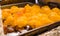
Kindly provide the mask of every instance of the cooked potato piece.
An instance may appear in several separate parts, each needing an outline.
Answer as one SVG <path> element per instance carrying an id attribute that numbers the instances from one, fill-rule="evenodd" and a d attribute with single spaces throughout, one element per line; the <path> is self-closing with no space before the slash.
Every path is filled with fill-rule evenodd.
<path id="1" fill-rule="evenodd" d="M 32 16 L 31 17 L 29 21 L 29 24 L 34 28 L 35 27 L 36 28 L 37 27 L 46 25 L 52 22 L 49 18 L 48 20 L 48 16 L 44 14 L 38 14 L 40 13 L 36 14 Z M 34 25 L 34 26 L 33 27 L 33 25 Z"/>
<path id="2" fill-rule="evenodd" d="M 56 12 L 52 12 L 50 13 L 49 14 L 49 18 L 53 21 L 60 21 L 60 17 Z"/>
<path id="3" fill-rule="evenodd" d="M 31 8 L 31 13 L 36 14 L 36 13 L 40 13 L 40 6 L 36 5 L 33 5 Z"/>
<path id="4" fill-rule="evenodd" d="M 2 19 L 6 19 L 7 17 L 11 15 L 10 10 L 11 9 L 3 9 L 2 12 Z"/>
<path id="5" fill-rule="evenodd" d="M 6 26 L 11 25 L 12 25 L 14 20 L 13 16 L 11 15 L 9 16 L 8 16 L 4 22 L 4 25 L 8 25 Z"/>
<path id="6" fill-rule="evenodd" d="M 10 10 L 11 13 L 15 13 L 19 11 L 19 8 L 16 6 L 12 6 Z"/>
<path id="7" fill-rule="evenodd" d="M 24 26 L 27 25 L 28 20 L 27 20 L 28 18 L 26 16 L 22 16 L 14 20 L 14 24 L 13 24 L 13 27 L 15 25 L 15 26 L 18 25 L 19 27 L 23 27 Z M 15 25 L 15 24 L 17 24 Z"/>
<path id="8" fill-rule="evenodd" d="M 58 13 L 56 14 L 60 15 L 60 9 L 58 8 L 53 8 L 52 11 Z"/>
<path id="9" fill-rule="evenodd" d="M 40 9 L 42 9 L 42 13 L 43 13 L 47 14 L 51 12 L 51 10 L 48 6 L 44 6 Z"/>
<path id="10" fill-rule="evenodd" d="M 28 3 L 24 8 L 25 8 L 25 12 L 28 13 L 31 11 L 31 7 Z"/>
<path id="11" fill-rule="evenodd" d="M 54 8 L 51 10 L 57 13 L 60 12 L 60 9 L 58 8 Z"/>

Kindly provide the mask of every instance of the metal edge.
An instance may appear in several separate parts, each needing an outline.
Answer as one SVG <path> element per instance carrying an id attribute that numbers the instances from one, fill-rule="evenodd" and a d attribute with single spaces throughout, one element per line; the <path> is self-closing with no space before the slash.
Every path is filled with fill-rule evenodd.
<path id="1" fill-rule="evenodd" d="M 56 26 L 60 26 L 60 21 L 56 22 L 54 22 L 44 26 L 42 26 L 38 28 L 33 29 L 27 32 L 20 35 L 20 36 L 24 36 L 28 35 L 29 36 L 34 35 L 34 36 L 39 34 L 40 33 L 41 34 L 52 29 L 58 27 Z"/>
<path id="2" fill-rule="evenodd" d="M 24 4 L 34 4 L 30 2 L 21 2 L 23 3 L 18 3 L 6 5 L 1 5 L 1 9 L 3 7 L 15 5 Z"/>

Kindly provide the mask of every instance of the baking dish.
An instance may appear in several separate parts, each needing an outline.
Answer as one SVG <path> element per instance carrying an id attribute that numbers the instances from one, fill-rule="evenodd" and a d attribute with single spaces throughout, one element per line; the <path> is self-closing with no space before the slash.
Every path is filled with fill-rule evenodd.
<path id="1" fill-rule="evenodd" d="M 60 26 L 60 21 L 56 22 L 54 22 L 49 25 L 45 25 L 38 28 L 33 29 L 29 31 L 28 31 L 25 33 L 20 34 L 20 36 L 35 36 L 39 34 L 43 33 L 54 28 L 58 26 Z M 31 6 L 35 4 L 29 2 L 25 2 L 23 3 L 18 3 L 9 5 L 5 5 L 0 7 L 1 9 L 10 8 L 12 6 L 24 7 L 27 3 L 28 4 Z"/>

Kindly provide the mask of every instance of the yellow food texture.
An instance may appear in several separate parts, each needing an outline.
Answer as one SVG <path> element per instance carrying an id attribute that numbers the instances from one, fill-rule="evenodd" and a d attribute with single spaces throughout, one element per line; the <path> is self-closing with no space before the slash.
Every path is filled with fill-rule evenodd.
<path id="1" fill-rule="evenodd" d="M 60 9 L 56 8 L 50 9 L 50 7 L 49 6 L 45 6 L 41 7 L 37 5 L 33 5 L 31 6 L 28 4 L 24 7 L 13 6 L 9 9 L 2 9 L 2 15 L 3 21 L 5 19 L 4 23 L 2 24 L 9 26 L 7 25 L 16 26 L 16 25 L 21 28 L 22 27 L 28 25 L 29 25 L 33 28 L 36 28 L 42 26 L 47 25 L 51 23 L 56 21 L 60 21 Z"/>
<path id="2" fill-rule="evenodd" d="M 19 11 L 19 8 L 16 6 L 12 6 L 10 9 L 11 14 L 12 13 L 15 13 Z"/>
<path id="3" fill-rule="evenodd" d="M 52 12 L 48 14 L 50 15 L 49 16 L 50 20 L 55 21 L 60 21 L 60 14 L 59 16 L 56 12 Z"/>
<path id="4" fill-rule="evenodd" d="M 11 15 L 10 10 L 11 9 L 2 9 L 2 19 L 6 19 L 7 17 Z"/>
<path id="5" fill-rule="evenodd" d="M 9 15 L 11 16 L 8 16 L 4 22 L 4 25 L 12 25 L 14 20 L 13 16 Z"/>
<path id="6" fill-rule="evenodd" d="M 25 16 L 22 16 L 14 20 L 14 24 L 18 25 L 20 27 L 25 26 L 27 24 L 28 20 L 29 19 Z"/>
<path id="7" fill-rule="evenodd" d="M 58 13 L 56 14 L 60 15 L 60 9 L 58 8 L 53 8 L 52 11 Z"/>
<path id="8" fill-rule="evenodd" d="M 42 12 L 40 13 L 44 13 L 47 14 L 51 12 L 51 10 L 49 6 L 43 6 L 42 8 L 41 6 Z"/>

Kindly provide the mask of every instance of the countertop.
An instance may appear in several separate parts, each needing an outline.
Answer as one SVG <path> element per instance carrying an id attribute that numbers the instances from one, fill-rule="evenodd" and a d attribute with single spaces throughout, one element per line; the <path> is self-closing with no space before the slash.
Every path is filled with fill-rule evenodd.
<path id="1" fill-rule="evenodd" d="M 58 26 L 58 27 L 53 29 L 50 31 L 44 33 L 40 35 L 37 36 L 60 36 L 60 26 Z"/>

